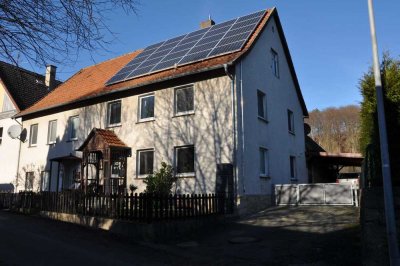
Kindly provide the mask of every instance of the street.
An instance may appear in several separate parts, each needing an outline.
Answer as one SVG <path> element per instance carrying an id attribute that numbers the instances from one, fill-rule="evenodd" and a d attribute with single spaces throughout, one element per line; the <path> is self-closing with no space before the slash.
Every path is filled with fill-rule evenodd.
<path id="1" fill-rule="evenodd" d="M 89 229 L 70 224 L 0 211 L 0 265 L 360 265 L 360 246 L 358 216 L 358 209 L 354 207 L 336 207 L 332 206 L 318 207 L 306 207 L 273 207 L 254 215 L 240 218 L 218 226 L 214 226 L 186 236 L 161 243 L 136 242 L 123 239 L 102 231 Z"/>

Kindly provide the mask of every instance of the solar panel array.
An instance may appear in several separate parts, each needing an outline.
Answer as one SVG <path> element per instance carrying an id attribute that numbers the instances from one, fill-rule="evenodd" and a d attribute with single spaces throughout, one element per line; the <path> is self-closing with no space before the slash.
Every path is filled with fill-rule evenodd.
<path id="1" fill-rule="evenodd" d="M 199 30 L 146 47 L 143 51 L 130 62 L 109 80 L 106 84 L 109 85 L 120 82 L 151 73 L 186 64 L 237 51 L 242 48 L 264 15 L 266 11 L 264 10 L 249 15 L 211 26 L 211 27 Z"/>

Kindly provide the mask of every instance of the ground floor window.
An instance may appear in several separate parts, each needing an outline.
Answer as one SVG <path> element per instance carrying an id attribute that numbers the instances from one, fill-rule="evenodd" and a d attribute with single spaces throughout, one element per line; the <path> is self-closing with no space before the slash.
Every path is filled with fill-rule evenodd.
<path id="1" fill-rule="evenodd" d="M 138 151 L 138 174 L 139 176 L 148 175 L 153 173 L 154 159 L 154 150 L 150 149 L 152 150 L 142 150 Z"/>
<path id="2" fill-rule="evenodd" d="M 195 151 L 194 146 L 190 146 L 176 147 L 175 150 L 175 169 L 177 174 L 194 174 L 195 171 L 194 166 L 194 161 L 195 157 L 194 155 Z"/>
<path id="3" fill-rule="evenodd" d="M 50 172 L 48 171 L 42 171 L 41 174 L 41 191 L 47 191 L 51 190 L 49 188 L 49 182 Z"/>
<path id="4" fill-rule="evenodd" d="M 295 156 L 290 156 L 290 175 L 291 179 L 295 179 L 297 178 L 296 167 L 296 160 Z"/>
<path id="5" fill-rule="evenodd" d="M 260 148 L 259 150 L 260 168 L 260 177 L 268 177 L 269 175 L 269 165 L 268 150 L 264 148 Z"/>

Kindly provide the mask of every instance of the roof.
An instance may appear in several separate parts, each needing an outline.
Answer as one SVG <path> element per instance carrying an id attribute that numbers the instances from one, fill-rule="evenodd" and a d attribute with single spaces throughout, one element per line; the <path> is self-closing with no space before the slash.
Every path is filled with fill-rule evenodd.
<path id="1" fill-rule="evenodd" d="M 17 117 L 21 117 L 64 106 L 75 103 L 83 102 L 87 100 L 117 92 L 127 91 L 147 85 L 189 75 L 203 72 L 215 69 L 223 68 L 225 64 L 233 64 L 249 51 L 271 17 L 276 16 L 277 26 L 291 73 L 293 77 L 299 100 L 302 107 L 304 116 L 309 116 L 304 102 L 291 58 L 276 9 L 268 9 L 261 21 L 243 48 L 239 51 L 200 61 L 150 74 L 107 86 L 104 84 L 137 55 L 142 51 L 136 51 L 81 70 L 47 96 L 42 100 L 30 108 L 16 115 Z"/>
<path id="2" fill-rule="evenodd" d="M 361 153 L 341 153 L 319 152 L 310 152 L 309 155 L 311 159 L 320 161 L 321 162 L 346 166 L 361 166 L 362 162 L 364 158 Z"/>
<path id="3" fill-rule="evenodd" d="M 103 143 L 110 147 L 115 148 L 130 149 L 113 131 L 104 129 L 94 128 L 93 128 L 84 142 L 78 149 L 78 151 L 82 151 L 95 136 L 99 137 L 102 139 Z"/>
<path id="4" fill-rule="evenodd" d="M 13 65 L 5 62 L 0 61 L 0 79 L 4 84 L 12 100 L 17 106 L 18 110 L 23 110 L 31 106 L 42 98 L 49 93 L 47 86 L 45 84 L 45 76 Z M 56 80 L 56 86 L 62 83 Z"/>

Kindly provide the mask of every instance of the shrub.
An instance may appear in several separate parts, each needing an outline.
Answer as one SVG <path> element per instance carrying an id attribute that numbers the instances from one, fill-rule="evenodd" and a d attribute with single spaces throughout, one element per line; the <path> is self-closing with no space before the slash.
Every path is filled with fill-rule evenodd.
<path id="1" fill-rule="evenodd" d="M 175 180 L 173 173 L 173 169 L 171 165 L 168 165 L 164 162 L 161 163 L 161 168 L 157 171 L 156 171 L 152 174 L 148 175 L 145 179 L 144 182 L 146 184 L 146 188 L 145 193 L 151 193 L 163 195 L 167 195 L 170 194 Z"/>

